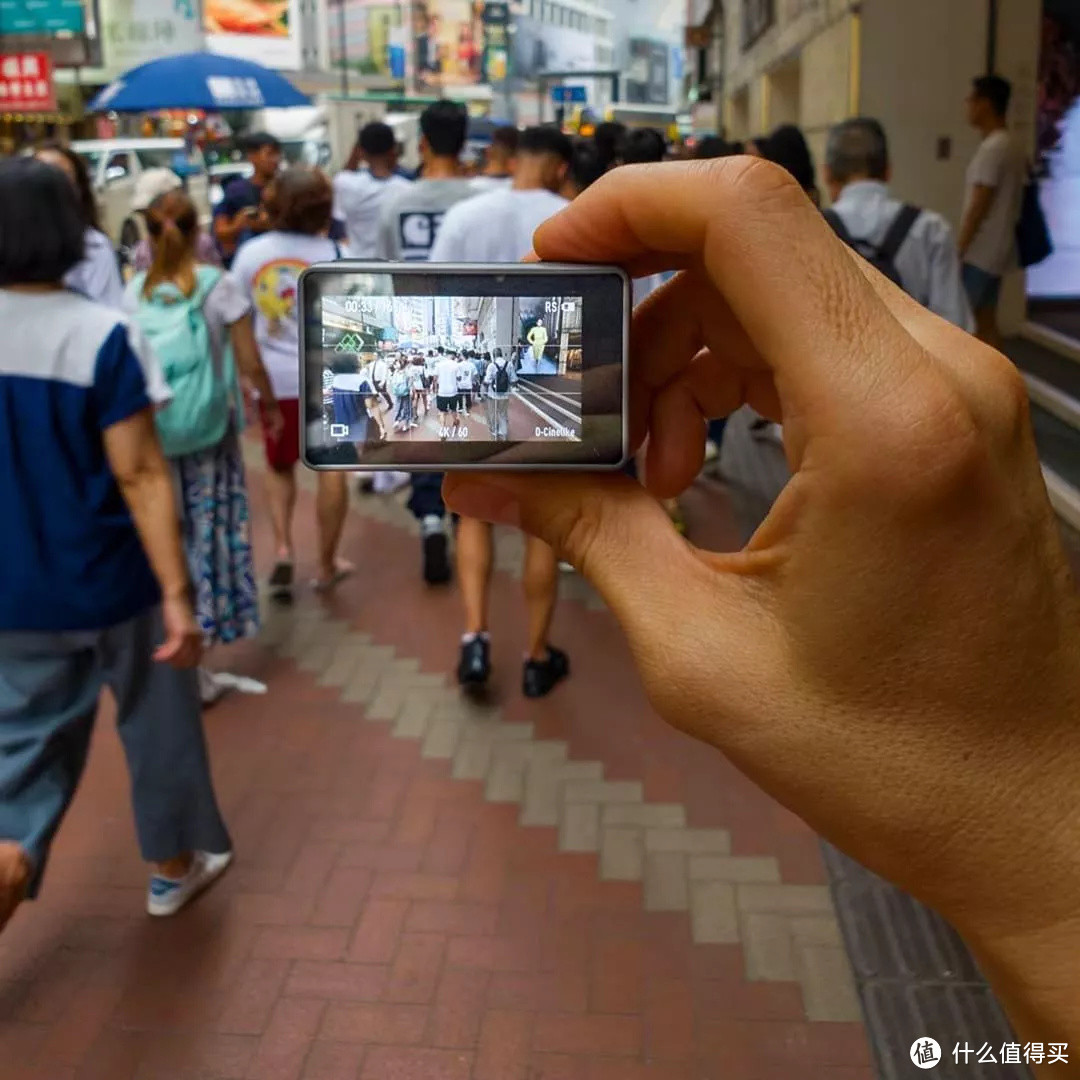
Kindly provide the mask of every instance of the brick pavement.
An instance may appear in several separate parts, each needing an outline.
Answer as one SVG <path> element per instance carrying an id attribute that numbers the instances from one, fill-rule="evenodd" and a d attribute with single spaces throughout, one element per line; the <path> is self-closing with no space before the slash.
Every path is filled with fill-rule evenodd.
<path id="1" fill-rule="evenodd" d="M 413 522 L 395 500 L 362 500 L 350 522 L 346 550 L 361 572 L 325 605 L 304 598 L 292 611 L 272 611 L 264 641 L 230 655 L 229 667 L 269 681 L 269 696 L 228 699 L 207 716 L 216 775 L 238 852 L 235 866 L 216 888 L 175 921 L 151 922 L 141 913 L 144 871 L 137 857 L 118 742 L 109 722 L 100 724 L 86 780 L 58 840 L 42 900 L 22 910 L 0 942 L 0 1057 L 7 1080 L 240 1080 L 404 1080 L 408 1078 L 735 1080 L 869 1080 L 873 1071 L 814 836 L 720 759 L 660 724 L 645 703 L 617 629 L 581 581 L 570 580 L 555 632 L 575 660 L 575 678 L 546 702 L 526 703 L 517 692 L 521 635 L 516 589 L 508 588 L 520 548 L 512 535 L 499 541 L 500 580 L 493 619 L 501 668 L 487 707 L 464 704 L 450 685 L 459 613 L 453 592 L 426 594 L 418 582 Z"/>

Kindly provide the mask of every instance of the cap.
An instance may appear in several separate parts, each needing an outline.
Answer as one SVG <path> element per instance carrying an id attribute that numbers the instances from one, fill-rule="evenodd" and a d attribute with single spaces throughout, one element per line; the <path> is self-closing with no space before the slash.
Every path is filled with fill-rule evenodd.
<path id="1" fill-rule="evenodd" d="M 136 182 L 132 199 L 132 211 L 138 211 L 146 210 L 159 196 L 183 186 L 179 176 L 168 168 L 159 167 L 149 169 L 140 174 Z"/>

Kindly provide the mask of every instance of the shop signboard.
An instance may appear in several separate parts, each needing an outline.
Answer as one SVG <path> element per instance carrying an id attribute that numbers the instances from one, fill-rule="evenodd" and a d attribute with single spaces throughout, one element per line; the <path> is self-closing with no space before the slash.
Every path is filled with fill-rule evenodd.
<path id="1" fill-rule="evenodd" d="M 82 34 L 85 24 L 83 0 L 0 0 L 0 35 L 50 35 L 58 33 Z"/>
<path id="2" fill-rule="evenodd" d="M 301 17 L 300 0 L 202 0 L 203 18 L 206 46 L 211 51 L 255 61 L 271 68 L 282 70 L 299 70 L 302 66 Z"/>
<path id="3" fill-rule="evenodd" d="M 20 113 L 41 112 L 55 112 L 57 107 L 50 56 L 43 52 L 0 54 L 0 111 Z"/>
<path id="4" fill-rule="evenodd" d="M 166 56 L 196 51 L 202 47 L 202 37 L 195 0 L 100 0 L 102 51 L 106 82 L 140 65 Z"/>

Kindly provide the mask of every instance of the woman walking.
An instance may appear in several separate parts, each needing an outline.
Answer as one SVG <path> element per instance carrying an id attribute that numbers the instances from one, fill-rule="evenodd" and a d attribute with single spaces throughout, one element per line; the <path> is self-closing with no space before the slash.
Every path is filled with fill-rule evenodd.
<path id="1" fill-rule="evenodd" d="M 259 625 L 257 591 L 253 567 L 248 499 L 239 438 L 243 413 L 236 368 L 260 392 L 263 422 L 270 434 L 279 434 L 283 423 L 253 335 L 251 304 L 234 280 L 220 269 L 197 264 L 198 214 L 190 197 L 179 188 L 155 198 L 146 213 L 153 260 L 149 270 L 131 279 L 123 303 L 146 335 L 164 369 L 174 400 L 158 417 L 159 433 L 176 478 L 185 547 L 196 596 L 196 613 L 206 646 L 225 644 L 256 635 Z M 220 688 L 211 672 L 199 669 L 204 704 L 219 697 Z"/>
<path id="2" fill-rule="evenodd" d="M 59 170 L 65 175 L 74 192 L 84 232 L 84 257 L 65 275 L 64 284 L 70 289 L 92 300 L 117 309 L 122 302 L 123 288 L 117 257 L 110 240 L 100 229 L 98 210 L 89 174 L 83 160 L 70 148 L 58 143 L 46 143 L 37 150 L 36 156 L 38 160 Z"/>
<path id="3" fill-rule="evenodd" d="M 190 582 L 176 518 L 171 474 L 155 432 L 154 409 L 169 402 L 170 393 L 155 362 L 139 352 L 122 316 L 63 287 L 62 281 L 84 256 L 85 223 L 68 180 L 42 162 L 24 158 L 0 162 L 0 314 L 5 339 L 0 361 L 0 552 L 0 809 L 0 928 L 23 899 L 37 895 L 54 835 L 74 795 L 85 763 L 101 690 L 107 685 L 115 697 L 118 729 L 129 767 L 137 835 L 143 858 L 154 865 L 147 898 L 150 915 L 172 915 L 223 872 L 232 858 L 230 838 L 216 803 L 204 739 L 195 667 L 203 644 L 190 599 Z"/>
<path id="4" fill-rule="evenodd" d="M 292 526 L 297 494 L 295 472 L 300 456 L 300 424 L 304 422 L 299 390 L 300 325 L 297 304 L 299 275 L 312 263 L 337 260 L 348 252 L 328 236 L 332 221 L 333 194 L 330 183 L 321 172 L 295 165 L 277 176 L 263 197 L 271 225 L 270 230 L 244 243 L 236 254 L 231 271 L 255 307 L 255 336 L 281 409 L 284 425 L 278 434 L 264 427 L 268 493 L 276 546 L 276 563 L 270 581 L 272 595 L 284 601 L 293 597 L 294 555 Z M 354 569 L 336 555 L 346 518 L 348 496 L 344 472 L 320 472 L 317 478 L 318 574 L 312 584 L 319 593 L 331 590 Z"/>

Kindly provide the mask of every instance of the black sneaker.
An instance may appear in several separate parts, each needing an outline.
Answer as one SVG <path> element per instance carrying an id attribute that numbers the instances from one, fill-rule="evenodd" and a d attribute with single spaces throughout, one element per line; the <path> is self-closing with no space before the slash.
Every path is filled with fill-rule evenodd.
<path id="1" fill-rule="evenodd" d="M 358 482 L 357 487 L 358 493 L 362 496 L 370 495 L 374 493 L 374 481 L 371 476 L 361 478 Z"/>
<path id="2" fill-rule="evenodd" d="M 541 698 L 550 693 L 570 672 L 569 657 L 561 650 L 548 646 L 548 660 L 542 661 L 527 660 L 524 667 L 523 682 L 523 692 L 527 698 Z"/>
<path id="3" fill-rule="evenodd" d="M 423 554 L 423 578 L 428 585 L 440 585 L 447 584 L 451 578 L 451 570 L 448 555 L 448 542 L 446 534 L 441 531 L 428 534 L 422 538 Z"/>
<path id="4" fill-rule="evenodd" d="M 490 654 L 490 642 L 481 636 L 462 644 L 458 673 L 459 684 L 464 687 L 480 687 L 487 683 L 491 673 Z"/>

